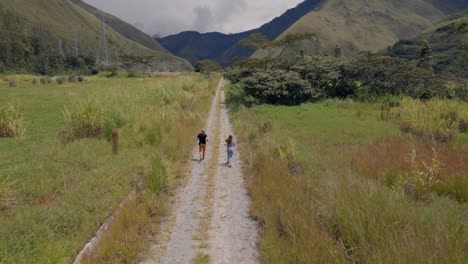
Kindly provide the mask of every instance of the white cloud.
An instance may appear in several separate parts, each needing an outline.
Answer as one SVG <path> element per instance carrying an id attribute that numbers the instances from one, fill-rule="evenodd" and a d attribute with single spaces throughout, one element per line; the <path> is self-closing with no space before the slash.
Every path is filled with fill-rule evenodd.
<path id="1" fill-rule="evenodd" d="M 227 33 L 231 33 L 243 31 L 258 27 L 303 1 L 304 0 L 188 0 L 84 0 L 88 3 L 98 8 L 115 15 L 132 24 L 137 25 L 149 34 L 158 34 L 162 36 L 177 33 L 181 31 L 192 30 L 203 32 L 217 31 Z"/>

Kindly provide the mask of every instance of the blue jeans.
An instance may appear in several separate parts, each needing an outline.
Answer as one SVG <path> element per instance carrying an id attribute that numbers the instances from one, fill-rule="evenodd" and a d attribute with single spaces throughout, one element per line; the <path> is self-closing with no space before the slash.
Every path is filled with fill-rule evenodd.
<path id="1" fill-rule="evenodd" d="M 228 159 L 228 163 L 229 163 L 233 156 L 234 152 L 234 148 L 230 147 L 228 147 L 227 150 Z"/>

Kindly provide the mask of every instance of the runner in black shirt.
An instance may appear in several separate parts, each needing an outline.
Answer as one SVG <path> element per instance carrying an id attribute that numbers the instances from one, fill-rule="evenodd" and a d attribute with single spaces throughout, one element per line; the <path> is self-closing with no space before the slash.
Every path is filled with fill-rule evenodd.
<path id="1" fill-rule="evenodd" d="M 198 134 L 199 146 L 200 161 L 204 160 L 205 159 L 206 145 L 208 140 L 207 139 L 207 133 L 206 135 L 205 130 L 202 130 L 200 134 Z"/>

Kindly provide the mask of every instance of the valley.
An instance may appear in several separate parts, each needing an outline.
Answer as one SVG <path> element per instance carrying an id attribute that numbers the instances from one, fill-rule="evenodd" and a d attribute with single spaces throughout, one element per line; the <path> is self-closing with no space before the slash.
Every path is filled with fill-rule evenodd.
<path id="1" fill-rule="evenodd" d="M 306 0 L 257 28 L 237 33 L 204 32 L 220 20 L 226 28 L 257 20 L 258 5 L 271 13 L 277 13 L 268 4 L 217 0 L 209 4 L 202 1 L 113 1 L 110 9 L 91 0 L 0 0 L 0 263 L 148 264 L 171 263 L 466 263 L 468 191 L 468 0 Z M 170 32 L 181 25 L 191 30 L 160 38 L 152 37 L 147 33 Z"/>

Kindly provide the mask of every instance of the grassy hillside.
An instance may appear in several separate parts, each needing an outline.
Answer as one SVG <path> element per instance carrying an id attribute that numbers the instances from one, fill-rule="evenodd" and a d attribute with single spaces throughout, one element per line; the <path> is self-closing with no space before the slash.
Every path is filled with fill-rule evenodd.
<path id="1" fill-rule="evenodd" d="M 102 263 L 128 263 L 145 246 L 149 231 L 148 218 L 158 217 L 164 196 L 157 196 L 163 186 L 177 182 L 171 177 L 181 175 L 182 165 L 193 143 L 191 134 L 199 129 L 199 125 L 209 108 L 216 83 L 194 74 L 147 76 L 143 78 L 118 78 L 94 77 L 82 83 L 31 85 L 31 76 L 0 76 L 0 113 L 10 103 L 19 106 L 25 131 L 22 138 L 0 138 L 0 263 L 72 263 L 75 256 L 96 232 L 98 228 L 120 202 L 138 182 L 143 183 L 142 196 L 132 212 L 132 227 L 125 226 L 119 233 L 119 238 L 113 240 Z M 112 155 L 111 144 L 105 138 L 95 139 L 85 138 L 64 143 L 60 142 L 59 132 L 66 128 L 71 129 L 64 113 L 65 107 L 72 113 L 95 119 L 94 127 L 104 126 L 110 128 L 119 122 L 119 155 Z M 10 89 L 4 78 L 16 79 L 18 86 Z M 135 228 L 135 222 L 142 225 Z"/>
<path id="2" fill-rule="evenodd" d="M 401 40 L 390 48 L 386 54 L 392 56 L 396 56 L 411 60 L 417 63 L 419 57 L 422 41 L 427 40 L 433 51 L 433 57 L 432 64 L 435 71 L 439 73 L 449 74 L 453 74 L 460 77 L 468 78 L 468 9 L 466 11 L 451 15 L 442 21 L 428 28 L 415 38 L 408 40 Z"/>
<path id="3" fill-rule="evenodd" d="M 65 53 L 71 53 L 72 47 L 73 34 L 74 30 L 78 30 L 80 38 L 81 54 L 93 57 L 97 51 L 99 46 L 99 39 L 98 34 L 100 26 L 100 22 L 95 16 L 67 0 L 38 0 L 34 1 L 22 0 L 0 0 L 0 11 L 4 14 L 8 14 L 16 18 L 15 26 L 24 30 L 27 35 L 38 37 L 41 42 L 51 46 L 57 51 L 59 40 L 63 41 L 63 48 Z M 158 59 L 168 61 L 176 61 L 185 62 L 185 61 L 164 51 L 157 51 L 146 47 L 127 38 L 108 26 L 107 31 L 110 52 L 113 60 L 117 60 L 119 55 L 129 53 L 141 56 L 153 56 Z M 8 29 L 8 25 L 2 24 L 0 27 Z"/>
<path id="4" fill-rule="evenodd" d="M 117 32 L 129 39 L 146 47 L 157 51 L 164 52 L 168 51 L 165 49 L 150 36 L 138 29 L 124 21 L 108 13 L 104 13 L 104 17 L 107 24 L 113 29 Z M 102 11 L 88 4 L 81 0 L 70 0 L 71 2 L 84 9 L 90 13 L 94 15 L 99 19 L 101 18 Z"/>
<path id="5" fill-rule="evenodd" d="M 215 32 L 211 33 L 183 32 L 178 34 L 157 39 L 161 44 L 174 54 L 184 58 L 193 63 L 199 60 L 208 59 L 215 60 L 224 65 L 230 65 L 234 58 L 246 58 L 252 54 L 252 51 L 234 46 L 238 41 L 249 36 L 250 34 L 259 32 L 271 39 L 275 39 L 290 26 L 303 16 L 318 6 L 324 0 L 307 0 L 296 7 L 286 11 L 285 13 L 259 28 L 248 31 L 235 34 L 225 34 Z"/>
<path id="6" fill-rule="evenodd" d="M 395 0 L 354 0 L 350 1 L 340 0 L 329 0 L 324 2 L 320 8 L 307 14 L 285 31 L 279 38 L 291 33 L 307 32 L 317 34 L 322 51 L 326 49 L 331 55 L 337 44 L 341 47 L 344 55 L 350 55 L 360 51 L 377 51 L 383 49 L 401 39 L 414 37 L 423 30 L 444 18 L 447 14 L 459 8 L 468 6 L 468 0 L 458 0 L 444 1 L 443 5 L 440 1 L 422 0 L 407 1 Z M 284 54 L 288 57 L 296 56 L 301 48 L 312 55 L 315 51 L 315 47 L 309 43 L 302 43 Z"/>

